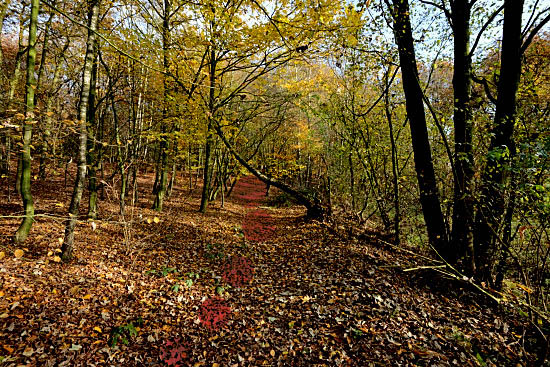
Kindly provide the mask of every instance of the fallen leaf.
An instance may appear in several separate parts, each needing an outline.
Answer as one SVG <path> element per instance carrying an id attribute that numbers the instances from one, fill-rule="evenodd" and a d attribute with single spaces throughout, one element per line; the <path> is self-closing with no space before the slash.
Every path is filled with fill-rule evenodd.
<path id="1" fill-rule="evenodd" d="M 7 352 L 11 354 L 12 352 L 13 354 L 14 349 L 6 345 L 3 346 L 3 347 Z"/>
<path id="2" fill-rule="evenodd" d="M 54 256 L 52 260 L 55 262 L 59 263 L 60 261 L 61 263 L 61 258 L 58 256 Z"/>
<path id="3" fill-rule="evenodd" d="M 20 249 L 18 249 L 14 251 L 14 253 L 15 257 L 19 259 L 19 258 L 23 257 L 24 253 L 24 251 Z"/>

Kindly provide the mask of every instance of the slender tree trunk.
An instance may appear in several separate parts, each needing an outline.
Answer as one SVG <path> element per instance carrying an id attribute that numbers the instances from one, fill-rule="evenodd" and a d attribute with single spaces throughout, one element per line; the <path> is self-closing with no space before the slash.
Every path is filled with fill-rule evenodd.
<path id="1" fill-rule="evenodd" d="M 167 197 L 170 197 L 172 193 L 173 188 L 175 184 L 175 179 L 177 172 L 177 164 L 175 158 L 172 164 L 171 174 L 169 184 L 168 183 Z"/>
<path id="2" fill-rule="evenodd" d="M 394 209 L 395 212 L 393 220 L 394 228 L 394 244 L 397 246 L 400 242 L 400 216 L 399 193 L 399 169 L 397 155 L 397 146 L 394 135 L 393 126 L 392 112 L 390 109 L 390 83 L 389 76 L 390 70 L 388 70 L 385 75 L 385 86 L 386 92 L 384 97 L 385 99 L 385 111 L 388 123 L 391 147 L 392 165 L 392 181 L 393 187 Z"/>
<path id="3" fill-rule="evenodd" d="M 450 254 L 449 262 L 454 263 L 460 258 L 464 257 L 464 267 L 467 273 L 473 274 L 474 270 L 473 237 L 472 230 L 474 214 L 472 193 L 473 165 L 472 142 L 472 120 L 470 104 L 471 92 L 471 61 L 469 44 L 470 30 L 470 5 L 468 0 L 451 1 L 451 15 L 454 38 L 454 59 L 453 82 L 454 104 L 454 146 L 455 150 L 454 161 L 454 193 L 451 238 L 451 242 L 453 250 Z"/>
<path id="4" fill-rule="evenodd" d="M 50 15 L 44 26 L 44 34 L 42 43 L 42 47 L 40 60 L 39 69 L 37 75 L 37 90 L 41 85 L 41 83 L 44 72 L 44 70 L 48 48 L 49 37 L 52 20 L 54 15 L 53 11 L 50 11 Z M 36 98 L 37 94 L 35 92 L 35 105 L 36 103 Z M 53 2 L 55 5 L 55 0 Z"/>
<path id="5" fill-rule="evenodd" d="M 87 109 L 92 75 L 92 71 L 94 60 L 94 48 L 99 12 L 99 0 L 89 0 L 88 4 L 89 8 L 88 23 L 88 36 L 86 44 L 86 52 L 83 72 L 82 87 L 80 97 L 78 116 L 80 125 L 79 140 L 79 149 L 77 157 L 78 167 L 71 202 L 69 209 L 69 218 L 66 224 L 64 241 L 62 247 L 62 257 L 64 261 L 68 261 L 72 259 L 73 255 L 74 239 L 74 230 L 78 216 L 80 203 L 82 196 L 86 174 L 87 125 L 86 121 L 87 115 Z"/>
<path id="6" fill-rule="evenodd" d="M 15 58 L 15 68 L 9 83 L 9 89 L 7 105 L 8 110 L 12 109 L 12 104 L 19 81 L 21 74 L 21 68 L 23 57 L 26 51 L 25 45 L 23 43 L 25 15 L 26 4 L 23 4 L 20 17 L 20 29 L 18 39 L 18 51 Z"/>
<path id="7" fill-rule="evenodd" d="M 21 180 L 23 169 L 22 164 L 23 164 L 22 160 L 23 158 L 22 154 L 18 154 L 17 164 L 16 173 L 15 192 L 17 195 L 21 195 L 21 190 L 22 178 Z"/>
<path id="8" fill-rule="evenodd" d="M 351 151 L 348 155 L 348 159 L 350 174 L 350 187 L 352 202 L 351 207 L 352 205 L 352 212 L 355 212 L 356 203 L 355 194 L 355 179 L 353 161 L 352 154 Z"/>
<path id="9" fill-rule="evenodd" d="M 188 165 L 189 183 L 189 191 L 191 191 L 193 187 L 192 168 L 191 156 L 192 150 L 191 145 L 189 145 L 188 152 Z"/>
<path id="10" fill-rule="evenodd" d="M 497 88 L 497 101 L 494 122 L 494 127 L 491 132 L 491 140 L 486 165 L 482 177 L 482 182 L 480 203 L 476 214 L 474 240 L 476 255 L 476 273 L 479 280 L 493 284 L 493 267 L 498 256 L 497 243 L 500 228 L 505 210 L 505 195 L 503 187 L 505 182 L 505 172 L 516 151 L 513 138 L 513 134 L 516 117 L 516 99 L 521 71 L 522 19 L 524 0 L 504 0 L 504 15 L 501 64 L 499 82 Z"/>
<path id="11" fill-rule="evenodd" d="M 23 146 L 20 162 L 21 170 L 21 193 L 24 209 L 24 218 L 15 235 L 15 242 L 20 243 L 24 242 L 28 235 L 34 219 L 34 203 L 31 192 L 31 152 L 32 126 L 35 122 L 34 110 L 35 106 L 34 101 L 34 95 L 36 86 L 35 75 L 36 52 L 37 32 L 39 5 L 39 0 L 32 0 L 31 5 L 31 14 L 29 26 L 29 39 L 27 59 L 26 85 L 25 106 L 25 121 L 23 125 L 23 134 L 22 138 Z"/>
<path id="12" fill-rule="evenodd" d="M 408 0 L 393 0 L 393 7 L 386 1 L 391 10 L 394 23 L 394 34 L 398 46 L 403 88 L 406 100 L 406 109 L 409 121 L 416 173 L 420 191 L 420 200 L 430 243 L 441 256 L 448 259 L 451 254 L 447 239 L 447 232 L 441 207 L 430 147 L 424 108 L 423 95 L 419 80 L 410 19 L 410 12 Z"/>
<path id="13" fill-rule="evenodd" d="M 213 127 L 215 95 L 216 73 L 216 52 L 213 46 L 210 53 L 209 74 L 210 83 L 209 98 L 209 111 L 207 132 L 206 137 L 204 161 L 203 187 L 200 206 L 199 210 L 201 213 L 205 213 L 208 205 L 211 175 L 210 163 L 211 155 L 211 151 L 213 143 Z"/>
<path id="14" fill-rule="evenodd" d="M 167 156 L 168 144 L 167 129 L 167 125 L 169 94 L 169 86 L 167 76 L 163 75 L 163 92 L 164 94 L 162 118 L 162 135 L 160 143 L 158 177 L 159 177 L 153 209 L 158 211 L 162 211 L 164 199 L 165 199 L 167 186 L 167 165 L 168 161 Z M 169 65 L 168 53 L 171 41 L 170 36 L 170 19 L 171 5 L 170 0 L 164 0 L 163 26 L 162 30 L 163 50 L 163 66 L 165 71 L 168 71 Z"/>
<path id="15" fill-rule="evenodd" d="M 26 4 L 23 4 L 21 11 L 19 23 L 18 50 L 16 54 L 15 61 L 15 68 L 11 79 L 9 83 L 9 90 L 7 102 L 7 110 L 12 110 L 15 93 L 21 74 L 21 70 L 22 60 L 24 55 L 26 51 L 23 41 L 24 30 L 25 14 Z M 22 180 L 21 176 L 22 170 L 22 157 L 20 153 L 18 156 L 15 183 L 15 191 L 17 195 L 21 195 L 21 184 Z"/>
<path id="16" fill-rule="evenodd" d="M 120 176 L 119 206 L 119 212 L 123 217 L 125 213 L 125 202 L 127 182 L 127 176 L 125 168 L 125 159 L 124 154 L 122 148 L 122 143 L 120 133 L 120 125 L 117 111 L 115 103 L 115 98 L 114 94 L 111 94 L 111 107 L 113 114 L 113 119 L 115 134 L 115 138 L 117 149 L 117 168 L 119 172 Z"/>
<path id="17" fill-rule="evenodd" d="M 98 197 L 97 186 L 97 179 L 98 157 L 97 150 L 102 148 L 95 142 L 99 134 L 99 125 L 96 129 L 96 100 L 97 92 L 96 88 L 98 75 L 98 68 L 97 59 L 99 43 L 97 39 L 95 40 L 92 71 L 92 76 L 90 84 L 90 91 L 87 116 L 88 122 L 88 147 L 87 158 L 89 170 L 88 173 L 88 189 L 89 193 L 88 210 L 88 218 L 93 219 L 97 219 L 97 201 Z"/>

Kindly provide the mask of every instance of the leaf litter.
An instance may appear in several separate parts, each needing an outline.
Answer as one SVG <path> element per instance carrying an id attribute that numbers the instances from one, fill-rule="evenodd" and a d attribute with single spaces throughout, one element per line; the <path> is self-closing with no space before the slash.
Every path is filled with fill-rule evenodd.
<path id="1" fill-rule="evenodd" d="M 25 250 L 13 248 L 9 240 L 19 222 L 5 219 L 0 239 L 4 254 L 0 261 L 0 361 L 7 366 L 31 365 L 48 366 L 167 366 L 160 356 L 167 355 L 166 346 L 175 340 L 186 345 L 185 353 L 179 350 L 180 362 L 171 355 L 171 365 L 222 366 L 502 366 L 527 365 L 532 358 L 522 347 L 522 324 L 502 311 L 481 302 L 467 290 L 441 291 L 447 286 L 430 287 L 430 281 L 402 272 L 397 264 L 412 263 L 414 259 L 381 246 L 373 239 L 359 240 L 329 229 L 326 223 L 303 221 L 303 208 L 259 208 L 264 199 L 265 186 L 251 176 L 241 179 L 223 208 L 213 202 L 207 214 L 198 215 L 199 194 L 176 187 L 162 214 L 149 210 L 149 198 L 143 194 L 137 207 L 129 208 L 125 237 L 116 202 L 102 202 L 101 217 L 91 224 L 84 222 L 77 227 L 76 260 L 67 264 L 59 261 L 59 239 L 63 232 L 63 221 L 38 217 Z M 232 314 L 216 328 L 207 327 L 200 321 L 201 307 L 208 298 L 223 301 Z M 228 260 L 242 258 L 254 268 L 253 275 L 237 287 L 224 280 Z M 63 207 L 58 205 L 56 182 L 44 183 L 37 195 L 37 208 L 47 207 L 51 216 L 64 216 Z M 4 213 L 14 206 L 0 204 Z M 151 185 L 151 176 L 140 185 Z"/>

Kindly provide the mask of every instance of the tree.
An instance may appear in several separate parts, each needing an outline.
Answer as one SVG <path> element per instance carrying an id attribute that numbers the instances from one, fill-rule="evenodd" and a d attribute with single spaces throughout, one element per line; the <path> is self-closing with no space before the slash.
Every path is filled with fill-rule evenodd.
<path id="1" fill-rule="evenodd" d="M 408 0 L 395 0 L 390 4 L 389 0 L 385 0 L 393 19 L 394 35 L 398 46 L 403 88 L 406 100 L 406 108 L 409 121 L 416 173 L 420 191 L 420 200 L 430 243 L 437 252 L 445 259 L 450 259 L 451 251 L 448 244 L 448 237 L 439 197 L 428 134 L 424 107 L 423 92 L 420 85 L 410 19 L 410 10 Z"/>
<path id="2" fill-rule="evenodd" d="M 35 101 L 35 92 L 36 84 L 35 75 L 36 52 L 37 32 L 39 5 L 39 0 L 32 0 L 31 5 L 31 11 L 29 27 L 29 34 L 27 58 L 26 87 L 25 100 L 25 110 L 23 126 L 22 149 L 20 161 L 21 167 L 21 175 L 16 178 L 21 180 L 21 193 L 24 209 L 24 218 L 15 235 L 15 242 L 20 243 L 25 241 L 28 235 L 34 219 L 34 203 L 31 192 L 31 153 L 32 125 L 37 122 L 34 115 Z"/>
<path id="3" fill-rule="evenodd" d="M 499 82 L 497 88 L 497 97 L 496 108 L 486 165 L 483 171 L 480 203 L 475 219 L 475 235 L 474 240 L 476 255 L 476 268 L 478 280 L 493 284 L 492 270 L 498 256 L 497 250 L 499 234 L 505 210 L 505 199 L 503 187 L 506 174 L 506 168 L 516 151 L 513 135 L 516 116 L 517 93 L 521 71 L 522 37 L 522 21 L 524 0 L 504 0 L 504 14 L 501 64 Z"/>
<path id="4" fill-rule="evenodd" d="M 71 260 L 73 256 L 74 238 L 74 230 L 78 216 L 80 203 L 84 187 L 84 182 L 86 177 L 87 157 L 87 111 L 92 75 L 92 71 L 94 60 L 94 46 L 95 42 L 99 15 L 99 0 L 89 0 L 88 5 L 88 34 L 86 44 L 86 51 L 82 79 L 82 86 L 81 90 L 78 114 L 79 134 L 79 147 L 76 161 L 78 162 L 77 175 L 75 180 L 73 192 L 69 209 L 69 218 L 66 224 L 64 241 L 62 247 L 62 256 L 63 260 L 67 261 Z"/>

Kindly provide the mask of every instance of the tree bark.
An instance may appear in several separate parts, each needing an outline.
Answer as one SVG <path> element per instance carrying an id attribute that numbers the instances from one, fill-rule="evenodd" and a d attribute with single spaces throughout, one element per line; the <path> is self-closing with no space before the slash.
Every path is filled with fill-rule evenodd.
<path id="1" fill-rule="evenodd" d="M 211 151 L 213 143 L 213 128 L 215 111 L 214 110 L 215 97 L 216 75 L 216 70 L 217 66 L 216 59 L 216 51 L 213 45 L 210 51 L 209 74 L 209 80 L 210 86 L 208 104 L 208 123 L 206 137 L 204 161 L 203 184 L 203 188 L 201 198 L 201 202 L 199 210 L 201 213 L 205 213 L 208 205 L 211 175 L 210 161 L 211 159 Z"/>
<path id="2" fill-rule="evenodd" d="M 494 122 L 486 165 L 482 175 L 482 182 L 480 202 L 476 215 L 475 224 L 474 242 L 476 254 L 476 273 L 478 280 L 493 284 L 493 267 L 498 256 L 497 241 L 505 209 L 505 194 L 504 190 L 505 178 L 505 173 L 516 151 L 513 135 L 516 116 L 516 98 L 521 72 L 522 20 L 524 0 L 504 0 L 504 15 L 500 77 L 497 88 L 497 101 Z"/>
<path id="3" fill-rule="evenodd" d="M 393 188 L 394 210 L 393 224 L 394 228 L 394 244 L 397 246 L 400 242 L 400 218 L 399 185 L 399 170 L 397 153 L 397 146 L 395 136 L 393 129 L 393 123 L 392 112 L 390 109 L 390 90 L 391 82 L 389 79 L 390 69 L 385 74 L 385 88 L 386 90 L 384 98 L 385 104 L 385 111 L 388 124 L 391 147 L 392 169 L 392 180 Z"/>
<path id="4" fill-rule="evenodd" d="M 20 243 L 24 242 L 28 235 L 34 219 L 34 203 L 31 192 L 31 153 L 32 125 L 36 123 L 34 114 L 35 102 L 35 94 L 36 82 L 34 74 L 35 73 L 36 53 L 37 31 L 39 7 L 39 0 L 32 0 L 31 5 L 31 13 L 29 27 L 26 80 L 25 109 L 25 120 L 23 126 L 23 135 L 22 137 L 23 147 L 20 160 L 21 172 L 20 178 L 21 182 L 21 193 L 24 209 L 24 218 L 15 235 L 15 242 Z"/>
<path id="5" fill-rule="evenodd" d="M 94 47 L 98 22 L 99 12 L 99 0 L 89 0 L 88 31 L 81 92 L 78 117 L 80 125 L 79 140 L 79 150 L 77 156 L 78 167 L 71 202 L 69 209 L 69 218 L 66 224 L 64 241 L 62 247 L 62 258 L 65 262 L 71 260 L 73 256 L 74 240 L 74 230 L 78 216 L 80 203 L 82 196 L 86 174 L 87 123 L 87 109 L 92 77 L 92 69 L 94 61 Z"/>
<path id="6" fill-rule="evenodd" d="M 474 214 L 472 193 L 473 165 L 472 142 L 472 120 L 470 104 L 472 79 L 471 74 L 471 60 L 469 43 L 470 31 L 470 14 L 471 6 L 468 0 L 451 1 L 451 16 L 454 38 L 454 68 L 453 73 L 454 115 L 454 147 L 455 151 L 454 160 L 454 191 L 451 240 L 453 250 L 449 259 L 451 263 L 455 263 L 459 258 L 464 257 L 464 267 L 467 273 L 473 274 L 475 266 L 474 261 L 472 228 Z"/>
<path id="7" fill-rule="evenodd" d="M 447 259 L 451 255 L 447 239 L 447 232 L 441 207 L 430 147 L 423 101 L 423 93 L 419 81 L 410 18 L 410 12 L 408 0 L 393 0 L 393 7 L 386 1 L 391 10 L 394 23 L 394 34 L 398 46 L 403 88 L 406 100 L 406 109 L 409 121 L 416 173 L 420 191 L 420 200 L 430 243 L 440 256 Z"/>
<path id="8" fill-rule="evenodd" d="M 229 151 L 238 162 L 242 165 L 252 174 L 266 184 L 276 187 L 295 198 L 299 204 L 304 205 L 307 210 L 307 216 L 311 219 L 322 219 L 330 214 L 328 208 L 324 207 L 318 199 L 311 199 L 290 186 L 282 182 L 276 181 L 263 174 L 255 168 L 234 149 L 223 133 L 222 129 L 216 124 L 214 124 L 214 128 L 220 138 Z"/>
<path id="9" fill-rule="evenodd" d="M 164 95 L 162 115 L 162 125 L 161 130 L 162 134 L 160 142 L 158 177 L 155 199 L 152 208 L 158 211 L 162 211 L 164 199 L 166 195 L 166 191 L 168 170 L 167 165 L 168 161 L 167 156 L 167 151 L 168 147 L 166 134 L 167 130 L 166 125 L 167 124 L 169 95 L 169 86 L 166 73 L 163 77 L 163 91 Z M 170 45 L 170 19 L 171 5 L 170 0 L 164 0 L 164 7 L 162 33 L 163 49 L 163 67 L 165 72 L 167 72 L 169 68 L 168 52 Z"/>
<path id="10" fill-rule="evenodd" d="M 99 126 L 94 132 L 96 117 L 96 99 L 97 93 L 96 89 L 98 74 L 97 56 L 99 44 L 96 39 L 94 46 L 94 50 L 92 72 L 92 76 L 90 84 L 90 91 L 87 116 L 88 120 L 88 134 L 90 139 L 88 139 L 88 149 L 87 158 L 89 170 L 88 175 L 88 189 L 89 193 L 88 210 L 88 218 L 93 219 L 97 219 L 97 201 L 98 197 L 97 186 L 97 171 L 99 163 L 97 151 L 101 146 L 96 143 L 99 131 Z"/>

